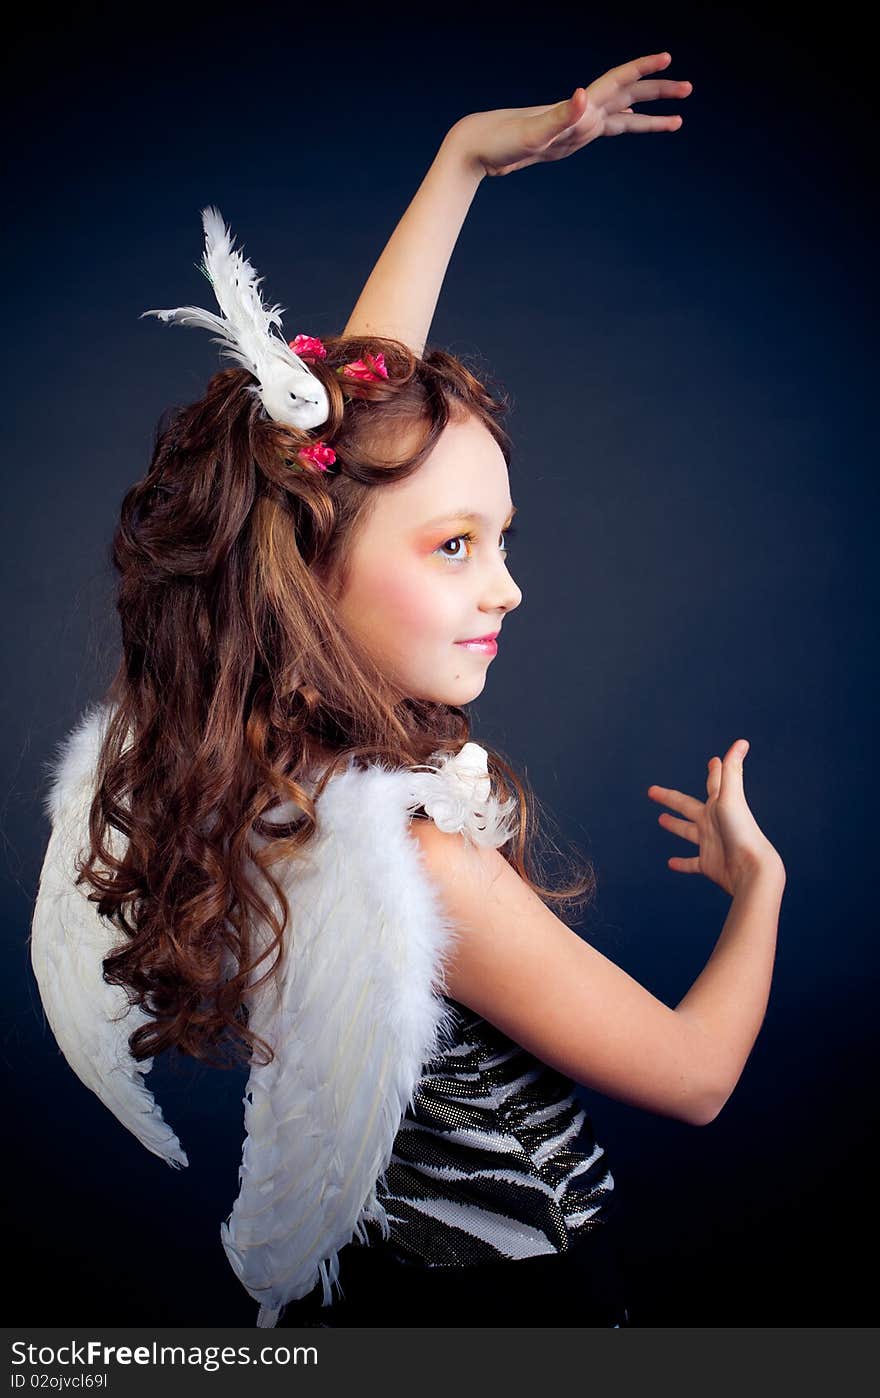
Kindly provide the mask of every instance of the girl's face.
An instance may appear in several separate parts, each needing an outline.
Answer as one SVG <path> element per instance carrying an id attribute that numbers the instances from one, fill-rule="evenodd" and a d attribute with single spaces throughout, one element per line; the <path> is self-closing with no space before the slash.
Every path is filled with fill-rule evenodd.
<path id="1" fill-rule="evenodd" d="M 466 704 L 482 692 L 492 656 L 457 643 L 500 631 L 506 613 L 519 606 L 523 596 L 507 569 L 504 531 L 512 516 L 507 467 L 500 448 L 483 424 L 469 415 L 465 421 L 448 423 L 426 461 L 409 479 L 375 491 L 375 498 L 354 537 L 343 591 L 337 601 L 344 625 L 365 647 L 392 681 L 409 697 L 456 705 Z"/>

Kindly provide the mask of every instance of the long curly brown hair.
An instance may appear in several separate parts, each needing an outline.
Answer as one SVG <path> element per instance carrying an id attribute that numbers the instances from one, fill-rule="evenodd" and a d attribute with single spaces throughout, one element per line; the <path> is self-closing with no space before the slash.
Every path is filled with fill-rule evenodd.
<path id="1" fill-rule="evenodd" d="M 201 401 L 166 412 L 158 423 L 149 471 L 125 493 L 113 543 L 123 655 L 104 699 L 109 708 L 89 818 L 90 849 L 76 871 L 92 902 L 127 938 L 103 962 L 104 980 L 120 986 L 151 1018 L 129 1037 L 130 1052 L 139 1061 L 172 1048 L 218 1067 L 274 1058 L 271 1046 L 248 1029 L 247 994 L 277 971 L 290 907 L 269 866 L 295 857 L 316 833 L 316 805 L 326 784 L 344 762 L 422 765 L 437 751 L 457 751 L 470 737 L 470 722 L 463 708 L 401 695 L 341 624 L 327 579 L 344 567 L 348 548 L 373 492 L 417 471 L 448 422 L 472 414 L 492 433 L 510 466 L 510 439 L 501 422 L 510 400 L 492 394 L 461 360 L 438 348 L 418 357 L 397 339 L 325 337 L 326 358 L 308 361 L 329 392 L 330 418 L 319 430 L 297 431 L 269 418 L 252 390 L 256 378 L 242 368 L 223 368 L 211 378 Z M 542 900 L 575 908 L 592 899 L 597 879 L 588 861 L 564 887 L 544 887 L 532 871 L 555 842 L 536 836 L 545 812 L 502 754 L 487 748 L 494 791 L 517 800 L 516 832 L 500 852 Z M 336 451 L 336 474 L 296 466 L 296 453 L 319 439 Z M 340 380 L 339 366 L 383 352 L 388 378 Z M 306 813 L 295 825 L 266 824 L 266 813 L 291 800 Z M 262 870 L 283 911 L 280 918 L 246 873 L 251 860 Z M 335 754 L 310 793 L 302 784 L 318 751 Z M 274 940 L 258 957 L 253 920 L 270 927 Z M 419 444 L 414 454 L 393 456 L 415 433 Z M 274 951 L 275 957 L 257 982 L 251 974 Z M 251 832 L 265 838 L 256 850 Z"/>

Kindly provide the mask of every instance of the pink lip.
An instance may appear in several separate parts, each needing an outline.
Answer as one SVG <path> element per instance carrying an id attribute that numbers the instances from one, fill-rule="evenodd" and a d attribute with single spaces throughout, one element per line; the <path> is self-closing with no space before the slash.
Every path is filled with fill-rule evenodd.
<path id="1" fill-rule="evenodd" d="M 498 634 L 497 632 L 487 637 L 470 639 L 465 641 L 455 642 L 473 651 L 491 656 L 496 655 L 498 648 L 495 638 Z"/>

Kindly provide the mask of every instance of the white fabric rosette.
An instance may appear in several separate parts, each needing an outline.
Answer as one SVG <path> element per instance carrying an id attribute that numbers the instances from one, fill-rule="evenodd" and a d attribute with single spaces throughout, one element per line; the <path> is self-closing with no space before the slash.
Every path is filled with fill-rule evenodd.
<path id="1" fill-rule="evenodd" d="M 458 753 L 437 752 L 433 754 L 427 773 L 411 772 L 413 788 L 427 814 L 442 832 L 455 834 L 462 833 L 477 844 L 497 847 L 508 840 L 514 831 L 506 822 L 518 804 L 513 797 L 502 803 L 491 791 L 487 753 L 483 747 L 472 741 L 466 743 Z"/>

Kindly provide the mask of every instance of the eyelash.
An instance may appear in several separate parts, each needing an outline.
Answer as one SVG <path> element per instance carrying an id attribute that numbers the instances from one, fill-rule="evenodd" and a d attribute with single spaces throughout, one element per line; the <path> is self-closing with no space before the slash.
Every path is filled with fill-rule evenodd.
<path id="1" fill-rule="evenodd" d="M 445 544 L 462 538 L 469 544 L 477 543 L 477 536 L 471 531 L 455 536 L 451 536 L 438 547 L 443 548 Z M 518 531 L 512 524 L 502 531 L 503 536 L 507 539 L 514 537 Z M 447 563 L 456 564 L 466 561 L 470 554 L 467 558 L 455 557 L 441 554 Z M 506 558 L 509 554 L 510 549 L 504 548 L 502 551 Z"/>

